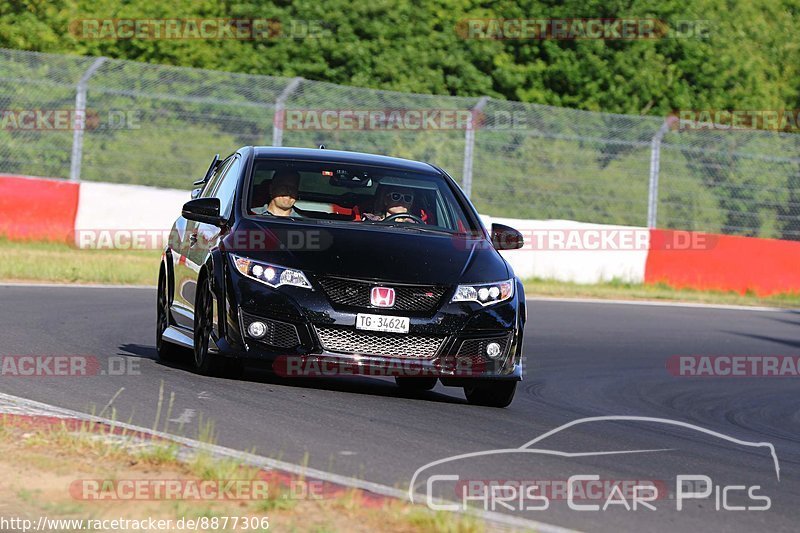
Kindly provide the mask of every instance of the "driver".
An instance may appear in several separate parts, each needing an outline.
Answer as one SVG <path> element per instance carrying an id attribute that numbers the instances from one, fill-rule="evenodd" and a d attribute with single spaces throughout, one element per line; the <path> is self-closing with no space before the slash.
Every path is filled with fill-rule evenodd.
<path id="1" fill-rule="evenodd" d="M 376 199 L 376 214 L 368 213 L 363 214 L 364 219 L 372 221 L 381 221 L 393 215 L 397 215 L 409 213 L 414 201 L 414 194 L 413 190 L 396 187 L 392 187 L 387 189 L 382 196 Z M 397 217 L 395 220 L 402 222 L 417 222 L 412 217 Z"/>
<path id="2" fill-rule="evenodd" d="M 261 207 L 253 208 L 252 212 L 259 215 L 264 215 L 269 214 L 282 217 L 300 217 L 304 216 L 294 207 L 298 197 L 298 192 L 300 179 L 300 175 L 297 171 L 289 169 L 280 169 L 275 172 L 269 185 L 270 201 L 265 206 Z"/>

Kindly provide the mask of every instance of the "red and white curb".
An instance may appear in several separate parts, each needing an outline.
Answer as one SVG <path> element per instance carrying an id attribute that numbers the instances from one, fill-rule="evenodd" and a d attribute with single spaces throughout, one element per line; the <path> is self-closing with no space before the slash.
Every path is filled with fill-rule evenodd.
<path id="1" fill-rule="evenodd" d="M 201 451 L 218 458 L 234 459 L 245 465 L 259 468 L 280 479 L 300 479 L 321 481 L 324 495 L 333 495 L 349 489 L 362 490 L 362 502 L 366 505 L 379 505 L 388 500 L 397 500 L 408 502 L 408 491 L 354 478 L 236 450 L 138 426 L 63 408 L 11 395 L 0 393 L 0 417 L 6 424 L 25 423 L 47 426 L 63 426 L 78 428 L 87 423 L 95 424 L 95 430 L 119 437 L 144 440 L 169 441 L 180 445 L 184 448 L 178 456 Z M 475 510 L 469 514 L 492 524 L 493 529 L 520 530 L 533 530 L 548 533 L 566 533 L 575 531 L 554 525 L 495 512 Z M 415 494 L 419 501 L 425 501 L 425 495 Z M 452 503 L 440 500 L 436 503 Z"/>
<path id="2" fill-rule="evenodd" d="M 506 250 L 501 252 L 520 278 L 538 278 L 589 284 L 618 280 L 629 283 L 666 284 L 677 288 L 690 287 L 700 290 L 751 291 L 761 296 L 800 291 L 800 270 L 794 267 L 800 260 L 800 242 L 796 241 L 592 223 L 567 220 L 540 220 L 501 218 L 483 215 L 487 227 L 494 221 L 521 230 L 528 245 L 521 250 Z M 81 248 L 115 235 L 126 242 L 138 235 L 146 237 L 154 232 L 160 235 L 169 228 L 189 196 L 188 191 L 123 184 L 92 182 L 81 182 L 0 174 L 0 233 L 12 239 L 43 239 L 73 242 Z"/>

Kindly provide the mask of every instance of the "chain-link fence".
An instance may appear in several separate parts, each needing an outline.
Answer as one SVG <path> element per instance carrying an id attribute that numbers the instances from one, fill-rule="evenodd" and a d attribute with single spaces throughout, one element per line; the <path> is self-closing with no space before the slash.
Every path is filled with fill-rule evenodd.
<path id="1" fill-rule="evenodd" d="M 800 135 L 772 132 L 669 129 L 662 118 L 598 113 L 491 99 L 420 95 L 340 86 L 322 82 L 191 69 L 107 59 L 0 50 L 0 172 L 17 174 L 186 188 L 203 173 L 213 153 L 228 153 L 243 145 L 325 146 L 335 149 L 363 151 L 429 161 L 442 167 L 462 183 L 481 213 L 499 216 L 539 219 L 557 218 L 600 223 L 653 226 L 800 240 Z"/>

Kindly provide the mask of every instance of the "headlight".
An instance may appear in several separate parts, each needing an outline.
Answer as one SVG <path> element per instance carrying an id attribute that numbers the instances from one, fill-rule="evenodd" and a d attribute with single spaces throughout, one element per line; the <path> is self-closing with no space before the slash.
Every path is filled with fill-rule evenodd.
<path id="1" fill-rule="evenodd" d="M 462 285 L 458 286 L 451 302 L 459 302 L 472 301 L 477 302 L 484 306 L 490 305 L 507 300 L 513 296 L 514 286 L 514 279 L 493 283 Z"/>
<path id="2" fill-rule="evenodd" d="M 313 290 L 310 283 L 302 271 L 282 267 L 234 255 L 232 255 L 237 270 L 242 274 L 272 287 L 275 288 L 285 285 L 289 285 Z"/>

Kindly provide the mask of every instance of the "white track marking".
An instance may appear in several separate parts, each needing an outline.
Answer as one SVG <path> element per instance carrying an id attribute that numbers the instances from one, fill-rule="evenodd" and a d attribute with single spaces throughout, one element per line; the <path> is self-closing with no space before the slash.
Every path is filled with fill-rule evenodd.
<path id="1" fill-rule="evenodd" d="M 0 287 L 48 288 L 97 289 L 121 289 L 144 290 L 150 290 L 154 291 L 158 288 L 154 285 L 152 286 L 146 285 L 130 285 L 108 284 L 91 284 L 69 283 L 51 283 L 45 282 L 41 283 L 31 282 L 22 282 L 4 281 L 0 283 Z"/>
<path id="2" fill-rule="evenodd" d="M 796 309 L 758 306 L 711 304 L 691 302 L 647 300 L 624 300 L 580 298 L 540 297 L 527 297 L 525 301 L 532 302 L 540 301 L 547 302 L 595 304 L 631 305 L 663 307 L 693 308 L 744 311 L 771 312 L 789 312 L 796 311 Z"/>
<path id="3" fill-rule="evenodd" d="M 196 414 L 196 410 L 189 408 L 185 408 L 182 412 L 179 417 L 168 420 L 168 422 L 172 423 L 181 424 L 186 424 L 190 423 Z"/>

